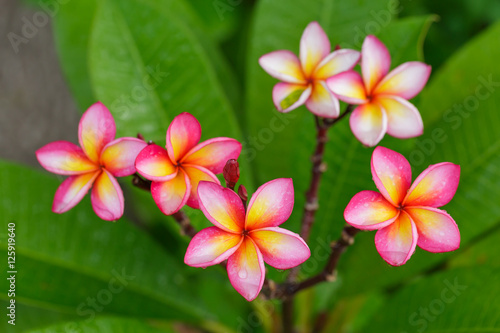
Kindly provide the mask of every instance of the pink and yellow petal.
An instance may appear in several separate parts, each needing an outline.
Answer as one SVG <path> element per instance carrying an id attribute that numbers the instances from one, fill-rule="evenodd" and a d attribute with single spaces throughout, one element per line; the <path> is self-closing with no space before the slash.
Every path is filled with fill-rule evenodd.
<path id="1" fill-rule="evenodd" d="M 416 226 L 419 234 L 418 241 L 418 246 L 423 249 L 430 252 L 437 253 L 453 251 L 459 248 L 460 244 L 460 233 L 457 225 L 451 216 L 444 211 L 435 208 L 427 207 L 408 207 L 404 209 L 410 215 Z"/>
<path id="2" fill-rule="evenodd" d="M 135 161 L 135 167 L 138 173 L 149 180 L 159 182 L 167 181 L 173 178 L 177 175 L 177 168 L 171 161 L 166 150 L 158 145 L 152 144 L 147 146 L 142 150 L 138 154 Z"/>
<path id="3" fill-rule="evenodd" d="M 447 204 L 454 196 L 458 187 L 460 176 L 460 166 L 449 162 L 444 162 L 430 166 L 419 175 L 411 187 L 404 202 L 405 206 L 419 206 L 440 207 Z"/>
<path id="4" fill-rule="evenodd" d="M 228 232 L 239 234 L 243 231 L 245 218 L 245 210 L 239 196 L 233 191 L 213 182 L 201 181 L 198 186 L 198 195 L 200 208 L 209 221 L 213 223 L 217 227 Z"/>
<path id="5" fill-rule="evenodd" d="M 337 118 L 339 115 L 339 102 L 335 95 L 329 90 L 324 81 L 314 81 L 313 87 L 311 95 L 306 102 L 306 107 L 314 114 L 321 117 L 328 118 Z"/>
<path id="6" fill-rule="evenodd" d="M 383 259 L 392 266 L 400 266 L 406 263 L 414 252 L 417 244 L 418 238 L 417 228 L 414 223 L 406 213 L 402 212 L 396 221 L 383 229 L 378 230 L 375 236 L 375 243 L 377 250 Z"/>
<path id="7" fill-rule="evenodd" d="M 189 179 L 186 174 L 181 168 L 179 170 L 174 178 L 164 182 L 152 182 L 151 187 L 151 193 L 155 202 L 161 211 L 166 215 L 170 215 L 175 213 L 181 209 L 186 203 L 189 197 L 191 188 L 189 181 Z"/>
<path id="8" fill-rule="evenodd" d="M 167 130 L 166 142 L 166 146 L 171 162 L 179 162 L 185 155 L 187 152 L 197 145 L 201 137 L 201 126 L 197 119 L 192 115 L 186 112 L 183 112 L 174 118 Z"/>
<path id="9" fill-rule="evenodd" d="M 129 137 L 125 137 L 113 141 L 104 147 L 100 157 L 101 165 L 115 177 L 122 177 L 131 175 L 136 173 L 135 162 L 138 155 L 147 145 L 147 143 L 140 139 Z"/>
<path id="10" fill-rule="evenodd" d="M 98 164 L 101 152 L 105 145 L 114 140 L 116 132 L 116 127 L 113 117 L 110 112 L 100 101 L 94 104 L 83 114 L 79 124 L 79 141 L 81 146 L 90 160 Z"/>
<path id="11" fill-rule="evenodd" d="M 302 71 L 299 60 L 296 55 L 289 51 L 285 50 L 278 51 L 275 51 L 264 55 L 259 58 L 259 64 L 267 73 L 281 81 L 289 83 L 302 84 L 306 83 L 306 80 Z"/>
<path id="12" fill-rule="evenodd" d="M 331 49 L 330 42 L 325 32 L 317 22 L 310 22 L 302 34 L 300 42 L 300 60 L 303 71 L 306 77 L 309 77 L 314 71 L 320 62 L 329 54 Z"/>
<path id="13" fill-rule="evenodd" d="M 390 68 L 391 59 L 389 52 L 383 43 L 373 35 L 369 35 L 365 39 L 362 46 L 361 57 L 361 66 L 363 79 L 367 94 L 370 95 L 379 82 L 386 76 Z"/>
<path id="14" fill-rule="evenodd" d="M 407 62 L 397 67 L 393 70 L 378 84 L 373 93 L 375 95 L 395 95 L 407 100 L 411 99 L 417 95 L 423 88 L 427 82 L 431 72 L 431 66 L 425 64 L 421 62 Z"/>
<path id="15" fill-rule="evenodd" d="M 344 217 L 346 222 L 359 229 L 366 230 L 375 230 L 383 228 L 393 223 L 398 218 L 399 214 L 398 209 L 385 199 L 384 196 L 377 192 L 371 191 L 362 191 L 358 193 L 351 199 L 344 212 Z"/>
<path id="16" fill-rule="evenodd" d="M 76 175 L 95 171 L 99 169 L 99 165 L 89 160 L 81 148 L 74 144 L 66 141 L 56 141 L 46 145 L 36 151 L 36 155 L 39 162 L 45 169 L 51 172 L 62 175 Z"/>
<path id="17" fill-rule="evenodd" d="M 352 131 L 356 138 L 363 144 L 370 147 L 377 145 L 384 136 L 387 129 L 387 117 L 385 112 L 376 103 L 369 103 L 358 106 L 353 112 L 350 118 L 349 123 Z"/>
<path id="18" fill-rule="evenodd" d="M 283 112 L 288 112 L 304 104 L 311 95 L 312 87 L 308 85 L 285 83 L 281 82 L 274 86 L 272 94 L 273 101 L 278 111 Z"/>
<path id="19" fill-rule="evenodd" d="M 377 97 L 376 101 L 385 111 L 387 115 L 388 121 L 387 133 L 392 136 L 403 139 L 415 137 L 423 134 L 423 122 L 420 113 L 413 104 L 402 98 L 397 96 L 386 96 L 382 97 Z"/>
<path id="20" fill-rule="evenodd" d="M 275 227 L 265 228 L 252 231 L 249 235 L 259 249 L 262 254 L 264 261 L 270 265 L 278 269 L 288 269 L 299 265 L 306 261 L 310 256 L 310 249 L 302 238 L 297 234 L 281 228 Z"/>
<path id="21" fill-rule="evenodd" d="M 92 186 L 92 185 L 101 172 L 99 169 L 99 171 L 78 175 L 68 177 L 59 187 L 56 191 L 52 207 L 52 211 L 55 213 L 64 213 L 78 204 Z"/>
<path id="22" fill-rule="evenodd" d="M 189 198 L 186 204 L 192 208 L 199 209 L 198 190 L 198 186 L 200 181 L 204 181 L 213 182 L 220 185 L 220 182 L 216 176 L 211 172 L 209 170 L 199 166 L 193 165 L 183 165 L 182 168 L 187 175 L 189 179 L 191 185 L 191 189 Z"/>
<path id="23" fill-rule="evenodd" d="M 313 74 L 313 78 L 316 80 L 325 80 L 330 77 L 345 71 L 351 70 L 358 62 L 360 58 L 360 52 L 354 50 L 346 49 L 341 49 L 331 53 L 320 62 Z"/>
<path id="24" fill-rule="evenodd" d="M 221 173 L 226 163 L 229 159 L 238 159 L 242 149 L 241 143 L 234 139 L 222 137 L 218 137 L 204 141 L 196 146 L 190 151 L 186 155 L 182 161 L 183 164 L 198 165 L 207 169 L 216 174 Z"/>
<path id="25" fill-rule="evenodd" d="M 265 269 L 262 255 L 257 247 L 249 237 L 245 237 L 238 249 L 228 260 L 227 267 L 228 276 L 231 283 L 235 290 L 239 293 L 248 301 L 254 300 L 258 295 L 262 288 L 265 277 Z"/>
<path id="26" fill-rule="evenodd" d="M 341 100 L 347 103 L 352 104 L 363 104 L 367 102 L 367 96 L 365 90 L 364 84 L 361 77 L 357 72 L 353 71 L 346 71 L 331 77 L 326 80 L 327 87 Z"/>
<path id="27" fill-rule="evenodd" d="M 103 171 L 95 181 L 91 194 L 92 205 L 95 212 L 101 219 L 109 221 L 118 220 L 123 215 L 124 209 L 124 200 L 123 193 L 119 184 L 115 178 L 105 169 Z"/>
<path id="28" fill-rule="evenodd" d="M 252 197 L 248 204 L 245 227 L 246 230 L 251 230 L 278 226 L 287 220 L 292 213 L 294 201 L 294 191 L 292 178 L 280 178 L 268 182 L 259 187 Z"/>
<path id="29" fill-rule="evenodd" d="M 216 227 L 208 227 L 197 233 L 190 242 L 185 255 L 184 262 L 188 265 L 194 267 L 206 267 L 217 264 L 227 259 L 236 251 L 243 240 L 242 236 L 237 234 L 229 233 Z"/>
<path id="30" fill-rule="evenodd" d="M 411 166 L 404 156 L 394 151 L 383 147 L 379 146 L 374 149 L 371 160 L 371 170 L 374 181 L 377 187 L 384 197 L 396 207 L 400 205 L 403 201 L 411 184 L 412 179 Z"/>

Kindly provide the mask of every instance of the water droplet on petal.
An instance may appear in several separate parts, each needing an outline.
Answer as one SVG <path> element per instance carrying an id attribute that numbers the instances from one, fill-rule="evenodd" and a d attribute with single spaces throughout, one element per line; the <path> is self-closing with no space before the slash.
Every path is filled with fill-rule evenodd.
<path id="1" fill-rule="evenodd" d="M 239 278 L 244 279 L 246 279 L 248 275 L 247 271 L 244 267 L 240 269 L 238 273 Z"/>

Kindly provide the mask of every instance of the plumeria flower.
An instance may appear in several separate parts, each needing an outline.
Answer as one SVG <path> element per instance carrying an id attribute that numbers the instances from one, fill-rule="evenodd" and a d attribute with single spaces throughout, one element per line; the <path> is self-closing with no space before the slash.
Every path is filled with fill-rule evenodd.
<path id="1" fill-rule="evenodd" d="M 350 126 L 357 139 L 367 146 L 375 146 L 384 136 L 386 132 L 390 135 L 399 138 L 409 138 L 418 136 L 423 133 L 423 123 L 419 111 L 408 100 L 416 96 L 425 86 L 431 71 L 431 67 L 421 62 L 407 62 L 395 68 L 389 73 L 391 62 L 390 54 L 384 44 L 374 36 L 370 35 L 364 39 L 361 54 L 361 67 L 362 77 L 355 71 L 348 71 L 327 79 L 327 85 L 342 101 L 352 104 L 359 105 L 353 112 L 350 118 Z"/>
<path id="2" fill-rule="evenodd" d="M 402 155 L 389 149 L 378 146 L 373 153 L 371 163 L 371 169 L 374 181 L 380 193 L 372 191 L 362 191 L 355 195 L 349 203 L 344 213 L 345 220 L 355 228 L 367 230 L 378 230 L 375 236 L 375 244 L 379 253 L 386 262 L 394 266 L 403 265 L 413 254 L 417 245 L 424 250 L 435 253 L 453 251 L 459 248 L 460 242 L 460 234 L 454 219 L 444 211 L 436 208 L 447 204 L 454 196 L 458 186 L 460 174 L 460 166 L 447 162 L 431 165 L 418 176 L 412 185 L 412 177 L 410 164 Z"/>
<path id="3" fill-rule="evenodd" d="M 264 55 L 259 59 L 259 63 L 268 74 L 282 81 L 273 87 L 273 100 L 276 107 L 280 112 L 288 112 L 304 104 L 313 113 L 318 116 L 328 118 L 335 118 L 339 116 L 339 102 L 336 96 L 327 88 L 325 80 L 334 75 L 353 68 L 359 60 L 361 54 L 357 51 L 348 49 L 341 49 L 330 53 L 331 49 L 330 42 L 324 31 L 317 22 L 311 22 L 304 31 L 300 42 L 300 61 L 294 53 L 287 50 L 275 51 Z"/>
<path id="4" fill-rule="evenodd" d="M 56 192 L 52 208 L 52 212 L 59 213 L 66 212 L 80 202 L 92 186 L 91 200 L 94 211 L 101 219 L 113 221 L 118 219 L 123 215 L 124 207 L 124 200 L 122 191 L 115 177 L 124 177 L 135 173 L 134 163 L 137 155 L 147 144 L 142 140 L 130 137 L 124 137 L 115 140 L 116 128 L 114 120 L 110 112 L 101 102 L 92 105 L 83 115 L 79 124 L 78 135 L 80 146 L 66 141 L 58 141 L 50 143 L 36 151 L 36 155 L 39 162 L 46 170 L 57 174 L 70 176 L 59 186 Z"/>
<path id="5" fill-rule="evenodd" d="M 188 113 L 182 113 L 173 119 L 167 131 L 166 138 L 166 149 L 154 144 L 149 145 L 140 152 L 136 160 L 136 167 L 139 174 L 152 181 L 151 190 L 153 198 L 157 205 L 164 214 L 170 215 L 178 211 L 186 204 L 193 208 L 199 208 L 197 190 L 199 182 L 203 180 L 221 184 L 215 175 L 221 173 L 228 159 L 238 159 L 242 148 L 241 144 L 235 139 L 219 137 L 198 143 L 201 137 L 201 126 L 195 117 Z"/>
<path id="6" fill-rule="evenodd" d="M 186 264 L 195 267 L 205 267 L 217 264 L 227 259 L 227 272 L 232 286 L 248 301 L 255 299 L 261 290 L 265 277 L 265 271 L 264 262 L 278 269 L 288 269 L 301 264 L 310 257 L 310 251 L 307 245 L 299 235 L 278 227 L 289 218 L 293 208 L 294 200 L 293 180 L 281 178 L 269 182 L 261 186 L 251 198 L 246 212 L 240 197 L 233 191 L 214 183 L 206 182 L 200 182 L 198 189 L 201 210 L 205 215 L 215 226 L 201 230 L 190 242 L 184 260 Z"/>

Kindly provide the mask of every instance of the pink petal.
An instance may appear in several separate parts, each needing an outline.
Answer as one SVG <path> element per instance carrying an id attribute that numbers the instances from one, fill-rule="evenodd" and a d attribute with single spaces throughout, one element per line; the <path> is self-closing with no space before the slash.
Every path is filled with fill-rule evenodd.
<path id="1" fill-rule="evenodd" d="M 306 28 L 303 33 L 300 42 L 300 60 L 305 76 L 308 77 L 313 73 L 317 66 L 330 52 L 330 42 L 325 32 L 317 22 L 311 22 Z"/>
<path id="2" fill-rule="evenodd" d="M 374 91 L 373 95 L 395 95 L 407 100 L 411 99 L 417 95 L 423 88 L 427 82 L 431 72 L 431 66 L 425 64 L 425 63 L 413 61 L 415 62 L 407 62 L 397 67 L 388 74 L 377 86 Z"/>
<path id="3" fill-rule="evenodd" d="M 115 123 L 113 117 L 107 108 L 100 101 L 90 106 L 82 116 L 79 125 L 79 142 L 89 159 L 98 164 L 101 152 L 105 145 L 112 141 L 115 137 L 116 131 Z"/>
<path id="4" fill-rule="evenodd" d="M 259 58 L 259 63 L 266 72 L 272 76 L 284 82 L 302 84 L 307 83 L 301 68 L 300 63 L 296 55 L 289 51 L 285 50 L 281 50 L 279 51 L 275 51 L 264 55 Z"/>
<path id="5" fill-rule="evenodd" d="M 201 181 L 198 187 L 198 195 L 200 208 L 209 221 L 210 221 L 217 227 L 225 231 L 239 234 L 243 231 L 245 215 L 245 210 L 241 200 L 235 192 L 229 189 L 225 188 L 218 184 L 211 182 Z"/>
<path id="6" fill-rule="evenodd" d="M 218 137 L 204 141 L 196 146 L 188 152 L 182 161 L 183 164 L 199 165 L 209 170 L 215 174 L 221 173 L 226 163 L 230 159 L 238 159 L 242 149 L 241 143 L 234 139 L 222 137 Z"/>
<path id="7" fill-rule="evenodd" d="M 111 142 L 104 147 L 100 159 L 102 164 L 114 177 L 122 177 L 131 175 L 136 172 L 135 161 L 138 155 L 147 145 L 147 143 L 140 139 L 128 137 L 124 137 Z"/>
<path id="8" fill-rule="evenodd" d="M 152 144 L 145 147 L 137 156 L 135 163 L 135 167 L 138 173 L 149 180 L 159 182 L 167 181 L 174 178 L 177 174 L 177 167 L 173 165 L 165 149 L 155 144 Z"/>
<path id="9" fill-rule="evenodd" d="M 353 112 L 349 121 L 352 132 L 360 142 L 369 147 L 377 145 L 384 136 L 387 129 L 387 117 L 384 111 L 375 103 L 369 103 L 358 106 Z"/>
<path id="10" fill-rule="evenodd" d="M 373 152 L 371 162 L 371 170 L 374 181 L 377 187 L 384 197 L 397 208 L 402 203 L 411 185 L 412 176 L 411 167 L 409 163 L 404 156 L 394 151 L 378 145 Z"/>
<path id="11" fill-rule="evenodd" d="M 329 90 L 324 81 L 315 81 L 313 85 L 313 89 L 310 97 L 306 102 L 306 107 L 314 114 L 321 117 L 330 118 L 337 118 L 339 114 L 339 102 L 336 96 Z"/>
<path id="12" fill-rule="evenodd" d="M 392 266 L 400 266 L 406 263 L 414 252 L 417 244 L 418 238 L 417 228 L 414 223 L 404 211 L 395 222 L 384 228 L 377 231 L 375 238 L 375 243 L 377 250 L 383 259 Z"/>
<path id="13" fill-rule="evenodd" d="M 391 224 L 398 218 L 399 214 L 398 209 L 385 199 L 383 195 L 377 192 L 371 191 L 362 191 L 358 193 L 351 199 L 344 212 L 344 218 L 346 222 L 359 229 L 366 230 L 375 230 L 383 228 Z"/>
<path id="14" fill-rule="evenodd" d="M 54 173 L 64 175 L 76 175 L 91 172 L 99 169 L 99 166 L 93 162 L 89 160 L 81 148 L 74 144 L 66 141 L 57 141 L 48 144 L 37 150 L 36 153 L 37 158 L 40 164 L 47 170 Z"/>
<path id="15" fill-rule="evenodd" d="M 391 60 L 389 52 L 383 43 L 373 35 L 368 35 L 365 39 L 362 46 L 361 57 L 361 66 L 363 78 L 366 89 L 368 95 L 371 95 L 371 93 L 375 87 L 389 71 Z"/>
<path id="16" fill-rule="evenodd" d="M 151 191 L 154 201 L 162 212 L 166 215 L 170 215 L 175 213 L 181 209 L 186 203 L 189 197 L 191 188 L 187 174 L 182 170 L 181 168 L 173 179 L 163 182 L 152 182 Z"/>
<path id="17" fill-rule="evenodd" d="M 309 248 L 303 239 L 297 234 L 281 228 L 275 227 L 265 228 L 252 231 L 249 235 L 259 249 L 262 254 L 264 261 L 270 265 L 278 269 L 288 269 L 299 265 L 306 261 L 311 255 Z"/>
<path id="18" fill-rule="evenodd" d="M 228 258 L 227 268 L 228 276 L 231 283 L 235 290 L 239 293 L 248 301 L 252 301 L 257 297 L 262 287 L 265 277 L 265 269 L 262 255 L 251 239 L 246 236 L 242 243 L 236 252 Z"/>
<path id="19" fill-rule="evenodd" d="M 346 49 L 341 49 L 331 53 L 321 61 L 321 62 L 317 67 L 313 75 L 314 79 L 319 80 L 325 80 L 330 77 L 345 71 L 351 70 L 358 62 L 360 58 L 360 52 L 354 50 Z"/>
<path id="20" fill-rule="evenodd" d="M 252 197 L 248 204 L 245 228 L 247 230 L 259 229 L 269 227 L 274 227 L 279 225 L 286 221 L 292 213 L 294 201 L 294 193 L 293 182 L 291 178 L 280 178 L 268 182 L 259 187 Z"/>
<path id="21" fill-rule="evenodd" d="M 367 98 L 365 90 L 364 84 L 361 77 L 358 72 L 352 71 L 346 71 L 331 77 L 326 80 L 326 83 L 329 89 L 341 100 L 347 103 L 352 104 L 363 104 L 367 102 Z"/>
<path id="22" fill-rule="evenodd" d="M 111 221 L 118 220 L 123 215 L 124 209 L 124 200 L 123 193 L 119 184 L 115 178 L 105 169 L 103 171 L 96 180 L 91 193 L 91 200 L 94 211 L 101 219 Z"/>
<path id="23" fill-rule="evenodd" d="M 187 175 L 189 179 L 191 185 L 191 189 L 189 198 L 187 202 L 187 205 L 195 209 L 199 209 L 198 186 L 200 181 L 206 181 L 213 182 L 220 185 L 220 182 L 214 174 L 208 170 L 202 167 L 194 165 L 183 165 L 182 168 Z"/>
<path id="24" fill-rule="evenodd" d="M 185 255 L 184 262 L 188 265 L 194 267 L 206 267 L 217 264 L 227 259 L 238 249 L 244 238 L 240 235 L 226 232 L 216 227 L 208 227 L 197 233 L 190 242 Z"/>
<path id="25" fill-rule="evenodd" d="M 171 162 L 179 162 L 185 155 L 187 152 L 197 145 L 201 137 L 201 126 L 196 118 L 192 115 L 186 112 L 184 112 L 175 117 L 169 126 L 166 138 L 166 146 Z"/>
<path id="26" fill-rule="evenodd" d="M 59 187 L 56 192 L 53 203 L 52 210 L 55 213 L 63 213 L 72 208 L 81 201 L 91 187 L 95 180 L 101 172 L 100 169 L 99 171 L 78 175 L 68 177 Z"/>
<path id="27" fill-rule="evenodd" d="M 440 207 L 448 203 L 454 196 L 459 183 L 460 173 L 460 166 L 447 162 L 440 163 L 430 166 L 419 175 L 411 187 L 404 202 L 405 206 L 419 206 Z"/>
<path id="28" fill-rule="evenodd" d="M 459 248 L 460 244 L 460 235 L 458 227 L 452 217 L 444 211 L 439 209 L 428 207 L 408 207 L 404 210 L 410 215 L 416 226 L 419 234 L 418 241 L 418 246 L 427 251 L 437 253 L 453 251 Z"/>
<path id="29" fill-rule="evenodd" d="M 388 120 L 388 124 L 387 133 L 395 137 L 404 139 L 418 136 L 423 134 L 423 122 L 420 113 L 413 104 L 402 98 L 397 96 L 386 96 L 382 97 L 377 97 L 376 101 L 386 112 Z"/>
<path id="30" fill-rule="evenodd" d="M 273 101 L 278 111 L 283 112 L 288 112 L 304 104 L 311 94 L 312 88 L 310 85 L 303 85 L 287 83 L 280 82 L 274 86 L 272 94 Z"/>

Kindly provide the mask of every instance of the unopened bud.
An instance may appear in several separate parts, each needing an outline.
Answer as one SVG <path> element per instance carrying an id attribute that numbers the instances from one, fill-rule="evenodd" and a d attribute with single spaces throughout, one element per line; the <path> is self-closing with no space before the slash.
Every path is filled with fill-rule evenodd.
<path id="1" fill-rule="evenodd" d="M 248 199 L 248 193 L 246 189 L 243 185 L 240 185 L 238 189 L 238 194 L 242 201 L 246 202 Z"/>
<path id="2" fill-rule="evenodd" d="M 342 47 L 338 44 L 337 44 L 334 49 L 334 51 L 340 50 L 341 48 Z"/>
<path id="3" fill-rule="evenodd" d="M 239 178 L 239 165 L 236 159 L 231 159 L 227 161 L 225 166 L 223 170 L 223 176 L 226 182 L 227 187 L 233 189 L 234 189 L 235 184 L 238 182 Z"/>
<path id="4" fill-rule="evenodd" d="M 137 138 L 143 141 L 145 141 L 144 136 L 140 133 L 138 133 L 137 136 Z"/>

